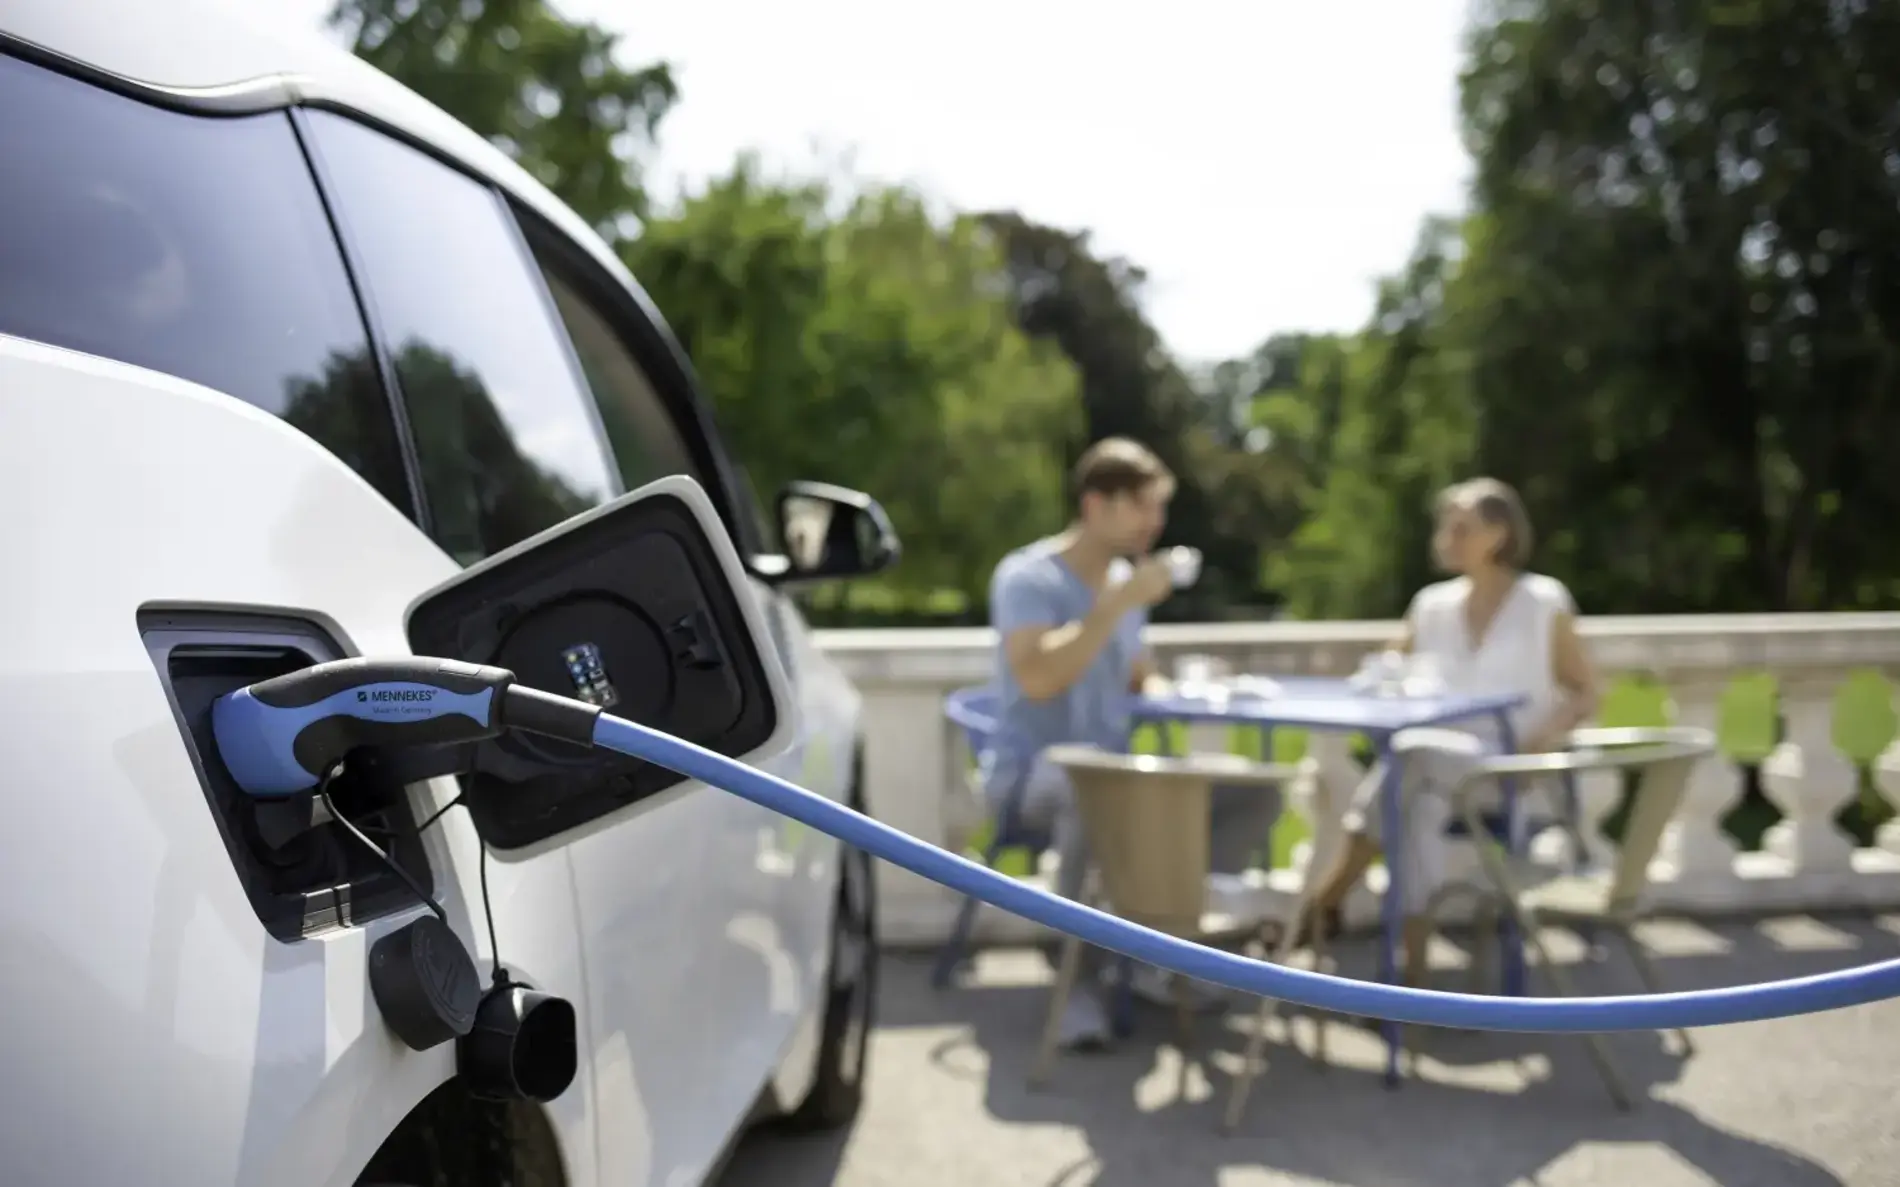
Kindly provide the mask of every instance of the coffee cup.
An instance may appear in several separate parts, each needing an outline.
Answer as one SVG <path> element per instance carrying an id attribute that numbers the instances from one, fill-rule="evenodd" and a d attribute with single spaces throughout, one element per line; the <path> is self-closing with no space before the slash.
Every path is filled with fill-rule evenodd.
<path id="1" fill-rule="evenodd" d="M 1198 580 L 1202 565 L 1202 554 L 1199 549 L 1187 546 L 1176 546 L 1167 550 L 1165 557 L 1173 587 L 1178 590 L 1190 587 Z"/>

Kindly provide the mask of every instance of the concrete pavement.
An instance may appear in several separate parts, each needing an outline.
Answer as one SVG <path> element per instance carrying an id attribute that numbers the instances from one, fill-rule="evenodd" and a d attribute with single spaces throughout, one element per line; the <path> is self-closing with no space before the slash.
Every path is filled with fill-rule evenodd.
<path id="1" fill-rule="evenodd" d="M 1900 1002 L 1696 1033 L 1697 1053 L 1685 1061 L 1656 1035 L 1613 1036 L 1613 1051 L 1645 1101 L 1633 1115 L 1614 1111 L 1577 1038 L 1432 1032 L 1415 1075 L 1394 1093 L 1381 1086 L 1382 1049 L 1374 1036 L 1339 1024 L 1330 1031 L 1331 1066 L 1321 1069 L 1287 1047 L 1279 1030 L 1241 1133 L 1224 1139 L 1216 1128 L 1249 1015 L 1203 1021 L 1199 1036 L 1203 1059 L 1186 1067 L 1186 1095 L 1166 1013 L 1144 1010 L 1136 1036 L 1108 1055 L 1064 1057 L 1047 1089 L 1031 1093 L 1023 1083 L 1046 996 L 1047 972 L 1033 953 L 985 953 L 972 984 L 943 994 L 932 991 L 921 956 L 886 958 L 868 1102 L 857 1127 L 840 1139 L 754 1136 L 739 1148 L 718 1187 L 1345 1187 L 1887 1187 L 1900 1184 Z M 1787 978 L 1900 955 L 1900 917 L 1790 918 L 1724 923 L 1654 921 L 1642 930 L 1671 989 Z M 1633 971 L 1613 945 L 1601 962 L 1584 962 L 1582 944 L 1559 932 L 1552 944 L 1588 993 L 1640 993 Z M 1347 972 L 1363 976 L 1372 954 L 1364 943 L 1341 955 Z M 1435 958 L 1454 967 L 1464 954 L 1447 943 Z M 1303 1051 L 1311 1046 L 1305 1021 L 1294 1025 Z M 1446 987 L 1463 983 L 1448 967 Z"/>

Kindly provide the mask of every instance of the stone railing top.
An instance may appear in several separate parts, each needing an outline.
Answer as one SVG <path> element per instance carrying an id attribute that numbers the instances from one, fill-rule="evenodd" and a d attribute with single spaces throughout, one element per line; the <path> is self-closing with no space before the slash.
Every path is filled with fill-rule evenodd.
<path id="1" fill-rule="evenodd" d="M 1744 669 L 1839 671 L 1847 667 L 1900 668 L 1900 613 L 1773 614 L 1585 617 L 1579 625 L 1599 664 L 1609 671 L 1652 673 L 1661 678 L 1701 672 L 1712 674 Z M 1397 635 L 1398 621 L 1290 621 L 1157 624 L 1149 629 L 1150 642 L 1163 653 L 1197 649 L 1244 655 L 1267 670 L 1337 674 L 1350 671 L 1365 652 L 1382 646 Z M 902 628 L 817 631 L 817 643 L 855 680 L 878 685 L 907 684 L 941 686 L 982 681 L 988 675 L 996 637 L 989 628 Z"/>

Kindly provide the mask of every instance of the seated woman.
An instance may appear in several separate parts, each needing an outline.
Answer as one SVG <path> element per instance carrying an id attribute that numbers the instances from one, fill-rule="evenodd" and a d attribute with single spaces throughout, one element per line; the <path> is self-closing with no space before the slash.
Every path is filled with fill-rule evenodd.
<path id="1" fill-rule="evenodd" d="M 1599 697 L 1597 675 L 1576 629 L 1576 607 L 1566 587 L 1556 579 L 1524 570 L 1532 545 L 1532 528 L 1517 492 L 1499 480 L 1479 478 L 1449 487 L 1438 496 L 1432 546 L 1436 564 L 1456 577 L 1422 588 L 1410 604 L 1397 650 L 1431 658 L 1450 691 L 1468 694 L 1517 692 L 1527 700 L 1509 716 L 1519 752 L 1559 749 L 1570 732 L 1595 712 Z M 1406 983 L 1417 986 L 1425 973 L 1426 947 L 1433 929 L 1425 906 L 1446 881 L 1447 830 L 1454 808 L 1448 793 L 1452 774 L 1428 752 L 1407 758 L 1401 784 L 1406 832 L 1401 868 Z M 1337 934 L 1340 906 L 1387 841 L 1381 835 L 1383 766 L 1375 766 L 1355 791 L 1344 819 L 1346 842 L 1309 903 L 1326 933 Z M 1500 747 L 1496 720 L 1488 717 L 1450 726 L 1478 735 L 1492 748 Z"/>

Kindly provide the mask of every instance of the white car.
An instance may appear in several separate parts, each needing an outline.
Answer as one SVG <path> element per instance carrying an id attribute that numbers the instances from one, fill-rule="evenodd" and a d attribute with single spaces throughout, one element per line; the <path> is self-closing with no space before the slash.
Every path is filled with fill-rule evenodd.
<path id="1" fill-rule="evenodd" d="M 875 502 L 832 486 L 798 485 L 769 526 L 712 425 L 685 358 L 634 280 L 578 217 L 483 139 L 392 80 L 327 43 L 216 0 L 0 0 L 0 795 L 0 982 L 10 1006 L 1 1037 L 0 1182 L 10 1187 L 345 1187 L 356 1183 L 685 1187 L 708 1179 L 743 1126 L 769 1113 L 821 1128 L 850 1122 L 860 1097 L 876 967 L 869 859 L 719 790 L 532 762 L 509 793 L 465 776 L 359 778 L 337 804 L 431 890 L 483 972 L 497 953 L 515 979 L 574 1005 L 578 1072 L 552 1100 L 478 1100 L 458 1075 L 455 1042 L 413 1051 L 386 1026 L 365 977 L 371 944 L 424 913 L 411 891 L 309 798 L 264 805 L 234 792 L 207 735 L 211 700 L 257 679 L 340 656 L 412 653 L 411 602 L 493 553 L 666 474 L 696 478 L 736 544 L 796 710 L 775 774 L 861 807 L 860 696 L 819 651 L 786 590 L 802 580 L 856 576 L 889 564 L 897 543 Z M 664 668 L 610 690 L 584 647 L 541 677 L 638 711 Z M 788 517 L 801 537 L 796 561 L 780 547 Z"/>

